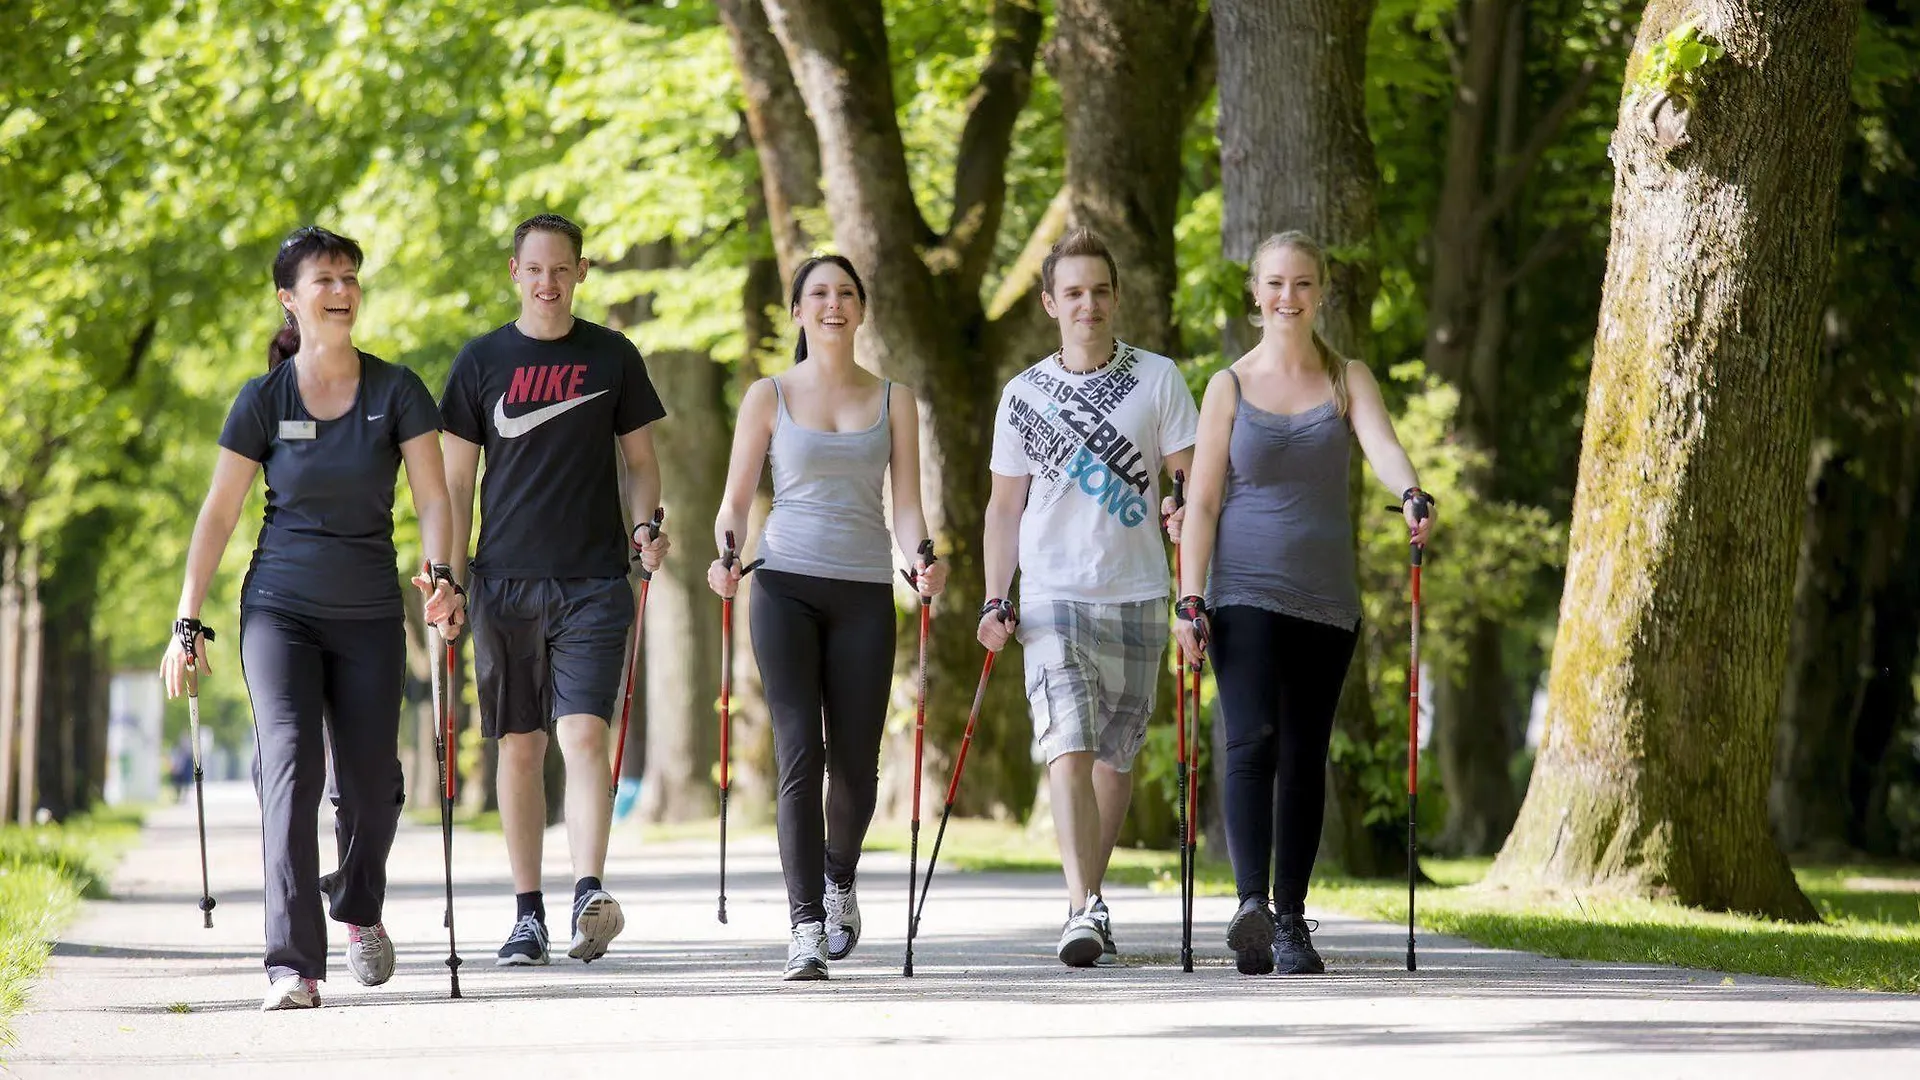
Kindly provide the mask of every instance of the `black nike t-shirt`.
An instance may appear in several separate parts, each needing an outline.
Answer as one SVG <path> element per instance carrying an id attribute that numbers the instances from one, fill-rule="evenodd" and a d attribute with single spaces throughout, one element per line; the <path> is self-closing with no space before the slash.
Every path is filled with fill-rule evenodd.
<path id="1" fill-rule="evenodd" d="M 337 419 L 319 420 L 309 413 L 299 392 L 296 362 L 285 362 L 245 384 L 237 396 L 218 440 L 221 446 L 262 465 L 267 485 L 265 513 L 242 594 L 242 609 L 264 609 L 322 618 L 395 618 L 403 616 L 392 515 L 402 443 L 439 429 L 439 416 L 430 392 L 415 372 L 361 352 L 361 378 L 352 407 Z"/>
<path id="2" fill-rule="evenodd" d="M 456 357 L 441 404 L 445 431 L 482 448 L 486 464 L 480 494 L 480 531 L 471 572 L 495 578 L 621 577 L 629 571 L 614 440 L 666 415 L 637 348 L 621 332 L 576 318 L 568 335 L 556 340 L 533 339 L 511 322 L 468 343 Z"/>

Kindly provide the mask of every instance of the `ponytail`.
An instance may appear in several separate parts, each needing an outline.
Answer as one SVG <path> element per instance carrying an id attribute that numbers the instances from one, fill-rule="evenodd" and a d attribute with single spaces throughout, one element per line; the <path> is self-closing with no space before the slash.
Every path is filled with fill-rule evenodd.
<path id="1" fill-rule="evenodd" d="M 1316 328 L 1312 333 L 1312 342 L 1332 385 L 1336 413 L 1344 418 L 1349 412 L 1349 393 L 1345 359 L 1332 349 Z"/>
<path id="2" fill-rule="evenodd" d="M 797 339 L 793 359 L 793 364 L 797 365 L 805 361 L 808 356 L 808 346 L 805 328 L 801 327 L 797 333 Z"/>
<path id="3" fill-rule="evenodd" d="M 298 352 L 300 345 L 300 332 L 291 312 L 288 312 L 285 324 L 272 338 L 267 351 L 268 363 L 268 371 L 275 369 L 284 361 Z"/>

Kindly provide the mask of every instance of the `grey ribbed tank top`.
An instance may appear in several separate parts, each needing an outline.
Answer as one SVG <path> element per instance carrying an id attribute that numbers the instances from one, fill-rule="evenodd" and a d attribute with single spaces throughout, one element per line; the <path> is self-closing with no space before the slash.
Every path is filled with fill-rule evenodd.
<path id="1" fill-rule="evenodd" d="M 882 486 L 890 457 L 889 407 L 892 383 L 885 382 L 878 421 L 864 431 L 824 432 L 802 426 L 791 418 L 778 379 L 774 380 L 778 410 L 768 453 L 775 496 L 755 555 L 766 560 L 765 569 L 838 580 L 891 583 L 893 572 L 890 540 L 883 513 Z"/>
<path id="2" fill-rule="evenodd" d="M 1349 508 L 1350 426 L 1330 402 L 1298 414 L 1275 414 L 1247 404 L 1237 374 L 1230 370 L 1238 397 L 1229 448 L 1228 467 L 1209 582 L 1209 605 L 1247 605 L 1345 629 L 1355 629 L 1361 616 Z"/>

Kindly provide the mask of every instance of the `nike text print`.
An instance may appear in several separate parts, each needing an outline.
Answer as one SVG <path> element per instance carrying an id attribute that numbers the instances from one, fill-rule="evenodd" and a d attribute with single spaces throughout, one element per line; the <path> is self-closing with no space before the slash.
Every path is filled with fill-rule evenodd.
<path id="1" fill-rule="evenodd" d="M 497 432 L 503 438 L 511 439 L 521 437 L 541 425 L 607 392 L 603 390 L 588 394 L 581 393 L 587 374 L 587 364 L 561 364 L 557 365 L 523 365 L 514 369 L 506 392 L 496 400 L 492 417 Z M 546 401 L 552 403 L 517 416 L 507 416 L 506 405 Z"/>

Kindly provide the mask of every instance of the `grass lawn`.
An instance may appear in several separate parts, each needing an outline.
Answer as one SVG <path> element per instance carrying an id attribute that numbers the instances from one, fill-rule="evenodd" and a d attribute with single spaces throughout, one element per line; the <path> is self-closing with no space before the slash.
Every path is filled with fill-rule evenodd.
<path id="1" fill-rule="evenodd" d="M 24 1004 L 29 983 L 46 960 L 52 940 L 83 898 L 103 898 L 110 871 L 124 849 L 138 836 L 139 813 L 121 809 L 103 809 L 60 825 L 0 827 L 0 1043 L 11 1044 L 13 1036 L 8 1020 Z"/>
<path id="2" fill-rule="evenodd" d="M 1421 864 L 1434 883 L 1421 888 L 1417 913 L 1422 929 L 1456 935 L 1484 944 L 1568 958 L 1654 963 L 1787 978 L 1836 987 L 1920 993 L 1920 866 L 1808 866 L 1796 870 L 1800 883 L 1827 921 L 1822 925 L 1799 925 L 1743 916 L 1698 911 L 1667 902 L 1571 893 L 1524 896 L 1477 886 L 1491 860 L 1429 859 Z M 1058 860 L 1050 837 L 1033 837 L 1014 826 L 978 820 L 954 820 L 941 851 L 941 866 L 976 870 L 1057 872 Z M 1309 907 L 1404 924 L 1406 917 L 1406 883 L 1318 876 L 1314 884 Z M 1177 890 L 1175 851 L 1120 849 L 1108 877 L 1117 882 Z M 1231 868 L 1203 853 L 1195 878 L 1202 895 L 1232 895 Z M 876 824 L 867 846 L 904 852 L 908 843 L 904 826 Z M 920 855 L 924 866 L 938 821 L 923 824 Z"/>

